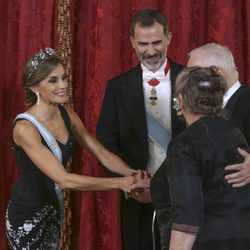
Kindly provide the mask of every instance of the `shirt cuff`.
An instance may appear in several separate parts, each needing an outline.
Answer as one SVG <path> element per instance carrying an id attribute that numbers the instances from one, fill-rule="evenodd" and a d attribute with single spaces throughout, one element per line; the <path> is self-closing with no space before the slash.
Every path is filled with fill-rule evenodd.
<path id="1" fill-rule="evenodd" d="M 199 229 L 199 227 L 197 226 L 188 225 L 184 224 L 172 223 L 172 229 L 178 231 L 189 233 L 196 235 L 198 233 Z"/>

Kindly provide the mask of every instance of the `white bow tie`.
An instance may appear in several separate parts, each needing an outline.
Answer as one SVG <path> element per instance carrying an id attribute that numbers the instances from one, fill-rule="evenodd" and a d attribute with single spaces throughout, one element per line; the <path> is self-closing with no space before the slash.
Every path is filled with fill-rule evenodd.
<path id="1" fill-rule="evenodd" d="M 160 81 L 162 81 L 165 77 L 165 72 L 163 71 L 158 71 L 154 73 L 155 72 L 149 71 L 143 71 L 143 79 L 148 82 L 149 81 L 154 78 Z"/>

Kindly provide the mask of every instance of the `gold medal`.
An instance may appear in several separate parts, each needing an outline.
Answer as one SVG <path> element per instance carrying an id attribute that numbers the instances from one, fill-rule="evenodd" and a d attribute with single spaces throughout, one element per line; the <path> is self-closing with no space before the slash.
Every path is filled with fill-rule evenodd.
<path id="1" fill-rule="evenodd" d="M 157 92 L 154 86 L 153 86 L 151 90 L 151 96 L 149 98 L 151 102 L 149 103 L 152 105 L 156 105 L 156 100 L 158 100 L 157 96 Z"/>

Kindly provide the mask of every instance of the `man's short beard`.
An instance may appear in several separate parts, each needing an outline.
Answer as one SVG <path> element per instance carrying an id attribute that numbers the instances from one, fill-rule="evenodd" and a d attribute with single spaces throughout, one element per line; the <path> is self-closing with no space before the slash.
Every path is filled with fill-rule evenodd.
<path id="1" fill-rule="evenodd" d="M 154 72 L 156 71 L 161 67 L 165 60 L 162 62 L 162 60 L 160 60 L 156 63 L 152 64 L 147 63 L 144 59 L 142 62 L 142 63 L 147 69 Z"/>

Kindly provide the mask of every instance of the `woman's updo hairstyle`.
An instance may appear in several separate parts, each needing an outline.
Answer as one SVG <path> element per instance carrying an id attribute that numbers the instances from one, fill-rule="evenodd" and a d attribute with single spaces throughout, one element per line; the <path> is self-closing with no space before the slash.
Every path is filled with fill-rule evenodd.
<path id="1" fill-rule="evenodd" d="M 226 90 L 226 82 L 224 78 L 218 73 L 218 68 L 214 66 L 209 67 L 192 67 L 183 69 L 176 79 L 175 94 L 176 98 L 181 94 L 183 98 L 184 104 L 189 110 L 192 114 L 198 114 L 215 116 L 220 113 L 222 109 L 223 97 Z"/>
<path id="2" fill-rule="evenodd" d="M 47 49 L 41 50 L 31 58 L 24 64 L 23 71 L 23 87 L 25 94 L 25 102 L 26 106 L 30 107 L 34 105 L 37 101 L 37 97 L 35 93 L 29 87 L 36 86 L 43 80 L 60 64 L 64 65 L 60 58 L 59 57 L 54 50 L 50 48 L 45 48 Z"/>

